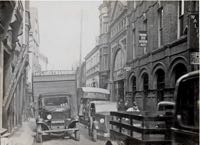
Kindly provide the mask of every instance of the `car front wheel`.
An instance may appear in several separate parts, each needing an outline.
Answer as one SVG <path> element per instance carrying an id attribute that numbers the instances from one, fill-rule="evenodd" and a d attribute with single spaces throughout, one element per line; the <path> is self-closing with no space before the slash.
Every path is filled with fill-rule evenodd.
<path id="1" fill-rule="evenodd" d="M 80 141 L 80 131 L 78 130 L 79 131 L 75 131 L 75 139 L 76 141 Z"/>
<path id="2" fill-rule="evenodd" d="M 40 123 L 39 125 L 37 125 L 36 137 L 36 141 L 40 143 L 42 142 L 42 132 L 41 134 L 42 128 Z"/>
<path id="3" fill-rule="evenodd" d="M 93 128 L 92 131 L 92 138 L 95 143 L 97 140 L 97 130 Z"/>

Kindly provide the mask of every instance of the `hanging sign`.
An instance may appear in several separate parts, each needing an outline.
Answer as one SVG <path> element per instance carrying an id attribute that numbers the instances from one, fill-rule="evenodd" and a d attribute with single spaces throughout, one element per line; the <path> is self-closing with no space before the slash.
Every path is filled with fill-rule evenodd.
<path id="1" fill-rule="evenodd" d="M 147 31 L 139 31 L 139 47 L 146 47 L 147 45 Z"/>

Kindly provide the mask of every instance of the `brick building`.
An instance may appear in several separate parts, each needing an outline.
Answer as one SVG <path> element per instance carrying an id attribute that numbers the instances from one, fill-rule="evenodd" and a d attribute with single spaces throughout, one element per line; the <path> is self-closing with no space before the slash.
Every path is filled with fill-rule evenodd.
<path id="1" fill-rule="evenodd" d="M 155 110 L 158 102 L 165 100 L 174 100 L 173 94 L 176 80 L 182 75 L 193 70 L 199 69 L 198 54 L 199 50 L 198 35 L 199 28 L 197 23 L 198 21 L 198 17 L 199 3 L 196 1 L 117 1 L 108 1 L 108 8 L 110 23 L 109 30 L 110 38 L 109 36 L 110 53 L 110 81 L 111 85 L 112 99 L 117 101 L 122 100 L 124 103 L 131 100 L 136 102 L 141 110 Z"/>

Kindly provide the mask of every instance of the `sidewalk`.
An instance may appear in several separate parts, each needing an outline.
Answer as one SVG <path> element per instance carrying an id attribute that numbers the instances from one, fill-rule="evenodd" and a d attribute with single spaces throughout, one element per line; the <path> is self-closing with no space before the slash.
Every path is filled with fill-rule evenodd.
<path id="1" fill-rule="evenodd" d="M 2 140 L 1 145 L 32 145 L 34 140 L 34 134 L 33 130 L 35 125 L 35 120 L 33 119 L 28 120 L 30 121 L 23 122 L 22 126 L 18 129 L 13 134 L 7 138 L 2 138 Z"/>

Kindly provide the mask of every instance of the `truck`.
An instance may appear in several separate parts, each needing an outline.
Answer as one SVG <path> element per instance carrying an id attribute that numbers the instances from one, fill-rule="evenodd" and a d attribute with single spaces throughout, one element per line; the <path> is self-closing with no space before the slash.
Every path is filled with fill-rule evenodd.
<path id="1" fill-rule="evenodd" d="M 79 122 L 77 112 L 77 106 L 76 83 L 76 76 L 74 71 L 43 71 L 38 73 L 33 74 L 32 83 L 33 94 L 35 106 L 36 114 L 35 112 L 36 122 L 36 139 L 38 142 L 42 142 L 42 137 L 46 135 L 61 136 L 69 135 L 74 137 L 76 140 L 80 140 L 80 135 L 78 125 L 79 127 Z"/>

